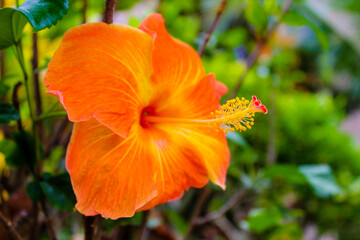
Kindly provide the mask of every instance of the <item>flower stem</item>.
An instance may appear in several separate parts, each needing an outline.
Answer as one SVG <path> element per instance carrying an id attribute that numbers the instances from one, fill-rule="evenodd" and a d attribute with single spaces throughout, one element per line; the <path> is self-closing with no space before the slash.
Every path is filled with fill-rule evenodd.
<path id="1" fill-rule="evenodd" d="M 20 235 L 15 229 L 12 224 L 10 220 L 8 219 L 0 212 L 0 221 L 7 230 L 8 230 L 11 237 L 16 240 L 22 240 L 21 236 Z"/>
<path id="2" fill-rule="evenodd" d="M 113 17 L 116 5 L 116 1 L 114 0 L 106 0 L 104 13 L 103 18 L 103 22 L 107 23 L 108 24 L 112 24 L 113 22 Z"/>

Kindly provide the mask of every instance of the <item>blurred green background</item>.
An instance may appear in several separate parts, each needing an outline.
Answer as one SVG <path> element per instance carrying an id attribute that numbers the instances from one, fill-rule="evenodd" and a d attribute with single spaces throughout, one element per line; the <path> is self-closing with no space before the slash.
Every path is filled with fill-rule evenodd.
<path id="1" fill-rule="evenodd" d="M 138 213 L 132 218 L 114 221 L 97 219 L 98 237 L 102 239 L 136 239 L 140 226 L 147 225 L 141 239 L 178 239 L 184 236 L 189 239 L 333 240 L 360 240 L 360 10 L 359 0 L 301 0 L 293 1 L 271 0 L 228 0 L 218 23 L 202 56 L 203 63 L 208 73 L 215 73 L 217 80 L 227 85 L 231 94 L 238 85 L 237 96 L 249 99 L 254 94 L 269 108 L 269 114 L 256 116 L 254 128 L 243 133 L 229 133 L 227 137 L 232 157 L 227 179 L 226 192 L 211 184 L 204 190 L 191 189 L 181 200 L 158 206 L 146 214 Z M 9 216 L 24 237 L 29 235 L 29 227 L 35 207 L 34 203 L 45 194 L 50 205 L 49 210 L 59 239 L 82 239 L 83 230 L 81 215 L 73 210 L 74 198 L 64 164 L 64 155 L 71 131 L 71 125 L 65 117 L 43 120 L 43 136 L 39 136 L 44 176 L 40 182 L 30 180 L 32 176 L 20 160 L 31 155 L 32 138 L 17 133 L 16 120 L 3 125 L 0 144 L 1 210 Z M 157 11 L 163 15 L 170 34 L 198 49 L 215 16 L 221 0 L 119 0 L 114 17 L 114 23 L 137 27 L 146 16 Z M 38 32 L 38 66 L 35 70 L 42 80 L 48 63 L 66 31 L 84 22 L 101 21 L 105 1 L 93 0 L 71 0 L 67 14 L 55 26 Z M 0 99 L 10 104 L 15 84 L 24 78 L 11 46 L 1 53 Z M 28 23 L 24 30 L 22 37 L 26 68 L 30 73 L 33 54 L 32 30 Z M 20 114 L 25 130 L 31 130 L 31 121 L 24 88 L 19 88 Z M 45 88 L 40 84 L 43 112 L 53 112 L 63 110 L 56 98 L 45 94 Z M 39 239 L 49 239 L 43 222 L 39 221 Z M 14 1 L 2 1 L 3 7 L 14 6 Z M 6 239 L 6 231 L 0 228 L 1 239 Z M 249 67 L 249 58 L 255 57 L 256 62 Z"/>

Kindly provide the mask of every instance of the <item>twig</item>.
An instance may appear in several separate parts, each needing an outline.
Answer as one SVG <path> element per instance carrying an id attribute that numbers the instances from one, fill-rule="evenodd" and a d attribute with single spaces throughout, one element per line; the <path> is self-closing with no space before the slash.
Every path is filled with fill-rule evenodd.
<path id="1" fill-rule="evenodd" d="M 29 240 L 37 240 L 38 238 L 38 223 L 39 207 L 37 202 L 33 202 L 32 210 L 33 218 L 32 226 L 32 230 L 29 236 Z"/>
<path id="2" fill-rule="evenodd" d="M 85 236 L 85 240 L 94 240 L 95 232 L 95 217 L 93 216 L 84 216 L 84 220 Z"/>
<path id="3" fill-rule="evenodd" d="M 203 217 L 202 217 L 195 219 L 194 223 L 197 224 L 203 224 L 208 222 L 213 221 L 221 217 L 229 210 L 233 207 L 242 199 L 247 195 L 247 192 L 243 190 L 242 190 L 227 201 L 220 209 L 209 214 Z"/>
<path id="4" fill-rule="evenodd" d="M 51 240 L 55 240 L 57 239 L 54 228 L 53 227 L 52 222 L 47 209 L 45 199 L 43 199 L 40 201 L 40 205 L 45 216 L 45 224 L 47 228 L 49 236 Z"/>
<path id="5" fill-rule="evenodd" d="M 86 23 L 87 21 L 87 12 L 88 4 L 88 0 L 83 0 L 82 16 L 83 20 L 82 18 L 82 23 Z"/>
<path id="6" fill-rule="evenodd" d="M 149 211 L 144 211 L 142 217 L 142 219 L 139 230 L 135 239 L 136 240 L 140 240 L 147 239 L 143 236 L 145 235 L 147 223 L 150 211 L 148 210 Z"/>
<path id="7" fill-rule="evenodd" d="M 222 0 L 217 10 L 216 15 L 208 30 L 206 31 L 202 44 L 200 45 L 198 54 L 201 56 L 203 53 L 206 47 L 206 46 L 210 39 L 212 34 L 214 31 L 219 21 L 221 16 L 225 9 L 227 2 L 227 0 Z"/>
<path id="8" fill-rule="evenodd" d="M 8 231 L 12 237 L 16 240 L 22 240 L 22 237 L 20 235 L 13 226 L 10 220 L 8 219 L 0 212 L 0 221 L 3 225 Z"/>
<path id="9" fill-rule="evenodd" d="M 33 57 L 31 62 L 32 64 L 33 83 L 33 87 L 35 102 L 35 117 L 41 116 L 42 112 L 42 104 L 40 90 L 39 82 L 38 65 L 38 43 L 37 33 L 33 33 Z M 36 125 L 37 129 L 37 134 L 41 142 L 45 141 L 44 140 L 43 123 L 41 122 L 37 122 Z"/>
<path id="10" fill-rule="evenodd" d="M 45 157 L 48 157 L 52 148 L 53 147 L 58 143 L 62 136 L 62 134 L 68 125 L 69 124 L 69 120 L 66 118 L 64 118 L 59 124 L 57 129 L 55 131 L 52 138 L 48 141 L 48 143 L 45 147 Z"/>
<path id="11" fill-rule="evenodd" d="M 103 22 L 107 23 L 108 24 L 112 24 L 113 22 L 113 17 L 116 5 L 116 1 L 114 0 L 106 0 L 104 13 L 103 16 Z"/>
<path id="12" fill-rule="evenodd" d="M 228 98 L 230 99 L 234 98 L 242 85 L 246 75 L 253 67 L 257 61 L 264 47 L 267 43 L 280 24 L 283 16 L 289 11 L 292 4 L 293 0 L 287 0 L 284 5 L 282 12 L 282 17 L 275 24 L 270 27 L 266 36 L 262 39 L 258 40 L 256 47 L 250 55 L 246 62 L 246 68 L 240 77 L 238 81 L 231 92 L 230 93 Z"/>
<path id="13" fill-rule="evenodd" d="M 194 211 L 192 216 L 186 233 L 184 236 L 183 240 L 185 240 L 189 238 L 192 231 L 195 226 L 195 222 L 196 220 L 199 216 L 203 208 L 203 207 L 211 192 L 209 186 L 205 186 L 200 192 L 200 197 L 199 195 L 198 201 L 194 209 Z"/>
<path id="14" fill-rule="evenodd" d="M 13 104 L 19 115 L 20 117 L 20 106 L 18 96 L 18 90 L 22 84 L 23 83 L 19 82 L 14 86 L 14 88 L 12 96 L 12 100 Z M 21 116 L 17 121 L 17 126 L 19 131 L 23 131 L 23 125 L 22 127 Z"/>

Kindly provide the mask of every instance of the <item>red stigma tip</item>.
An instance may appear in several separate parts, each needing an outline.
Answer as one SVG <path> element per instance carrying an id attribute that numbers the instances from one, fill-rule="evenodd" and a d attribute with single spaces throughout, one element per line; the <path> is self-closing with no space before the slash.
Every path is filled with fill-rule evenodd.
<path id="1" fill-rule="evenodd" d="M 252 100 L 255 101 L 257 100 L 257 97 L 256 96 L 252 96 Z"/>
<path id="2" fill-rule="evenodd" d="M 257 100 L 253 103 L 257 106 L 260 106 L 261 105 L 261 101 L 259 100 Z"/>
<path id="3" fill-rule="evenodd" d="M 263 105 L 259 108 L 265 113 L 263 114 L 267 114 L 268 112 L 267 108 Z"/>

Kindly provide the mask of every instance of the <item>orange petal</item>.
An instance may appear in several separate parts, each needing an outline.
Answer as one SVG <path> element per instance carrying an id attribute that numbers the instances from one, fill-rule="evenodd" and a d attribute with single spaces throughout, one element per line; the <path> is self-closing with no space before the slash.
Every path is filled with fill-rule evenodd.
<path id="1" fill-rule="evenodd" d="M 44 81 L 48 88 L 47 92 L 57 96 L 67 111 L 70 120 L 75 122 L 88 120 L 93 117 L 120 135 L 126 136 L 131 126 L 137 119 L 142 107 L 148 105 L 148 87 L 152 70 L 151 62 L 152 40 L 150 36 L 137 29 L 120 25 L 109 25 L 102 23 L 92 23 L 75 27 L 66 33 L 60 46 L 49 64 L 48 71 Z"/>
<path id="2" fill-rule="evenodd" d="M 156 88 L 154 90 L 154 95 L 160 95 L 164 101 L 182 87 L 197 83 L 205 74 L 200 58 L 196 52 L 188 45 L 171 37 L 166 30 L 162 16 L 159 14 L 152 14 L 143 21 L 139 28 L 153 37 L 154 47 L 152 55 L 152 62 L 154 74 L 153 73 L 152 81 L 156 84 Z"/>
<path id="3" fill-rule="evenodd" d="M 176 127 L 162 124 L 151 130 L 151 134 L 154 139 L 155 146 L 158 150 L 158 157 L 154 162 L 154 166 L 156 173 L 156 186 L 158 194 L 155 198 L 151 200 L 139 210 L 144 210 L 149 209 L 159 204 L 178 199 L 183 195 L 183 191 L 189 189 L 189 187 L 202 187 L 207 183 L 209 179 L 224 189 L 225 188 L 226 172 L 229 165 L 230 156 L 225 137 L 223 133 L 208 127 L 192 128 L 184 125 Z"/>
<path id="4" fill-rule="evenodd" d="M 75 123 L 71 140 L 67 150 L 66 165 L 68 171 L 71 177 L 73 188 L 77 198 L 76 208 L 84 215 L 93 215 L 100 214 L 105 217 L 116 219 L 122 217 L 131 217 L 137 209 L 141 208 L 146 203 L 157 195 L 155 183 L 154 164 L 154 150 L 150 143 L 150 136 L 147 132 L 136 129 L 139 125 L 134 125 L 130 132 L 128 138 L 124 139 L 105 127 L 93 118 L 93 119 L 83 122 Z"/>
<path id="5" fill-rule="evenodd" d="M 191 144 L 189 142 L 181 141 L 183 138 L 178 139 L 179 136 L 173 132 L 168 132 L 168 129 L 164 130 L 157 128 L 150 127 L 145 129 L 152 136 L 152 143 L 157 152 L 153 157 L 153 161 L 155 173 L 156 186 L 158 195 L 139 210 L 144 210 L 152 208 L 156 205 L 180 198 L 183 194 L 184 190 L 188 190 L 190 186 L 199 188 L 204 186 L 208 181 L 208 174 L 202 158 L 198 150 Z"/>

